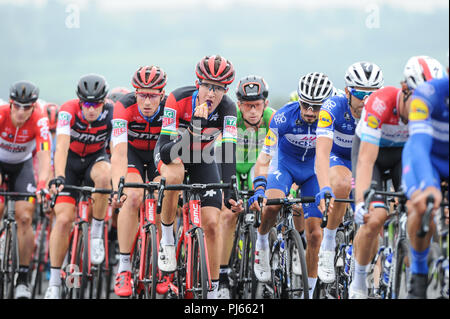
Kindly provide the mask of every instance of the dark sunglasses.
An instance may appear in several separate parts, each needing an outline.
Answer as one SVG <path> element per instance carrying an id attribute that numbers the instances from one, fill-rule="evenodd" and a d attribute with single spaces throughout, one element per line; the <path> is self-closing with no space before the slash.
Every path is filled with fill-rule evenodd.
<path id="1" fill-rule="evenodd" d="M 103 106 L 103 101 L 99 102 L 81 102 L 81 105 L 86 108 L 91 108 L 92 106 L 95 110 L 96 109 L 100 107 Z"/>
<path id="2" fill-rule="evenodd" d="M 322 104 L 311 104 L 303 102 L 300 102 L 300 105 L 303 109 L 308 110 L 310 108 L 312 108 L 313 111 L 320 111 L 321 105 Z"/>

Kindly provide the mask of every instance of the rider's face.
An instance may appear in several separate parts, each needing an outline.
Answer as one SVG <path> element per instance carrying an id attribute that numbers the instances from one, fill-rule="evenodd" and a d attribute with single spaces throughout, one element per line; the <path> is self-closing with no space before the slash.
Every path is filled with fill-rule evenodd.
<path id="1" fill-rule="evenodd" d="M 244 119 L 250 123 L 250 124 L 255 125 L 259 122 L 263 114 L 264 110 L 268 103 L 268 100 L 267 100 L 259 99 L 261 100 L 249 101 L 238 101 L 238 105 Z"/>

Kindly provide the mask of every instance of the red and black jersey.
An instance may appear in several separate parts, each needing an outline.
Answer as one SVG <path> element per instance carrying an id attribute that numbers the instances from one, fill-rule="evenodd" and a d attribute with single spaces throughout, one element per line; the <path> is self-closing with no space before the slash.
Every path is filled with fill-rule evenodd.
<path id="1" fill-rule="evenodd" d="M 222 141 L 236 143 L 237 133 L 237 116 L 236 107 L 234 103 L 228 96 L 224 95 L 221 102 L 216 108 L 208 117 L 207 125 L 201 129 L 201 146 L 191 138 L 191 149 L 196 150 L 202 150 L 213 145 L 214 140 L 222 133 Z M 162 130 L 160 134 L 169 137 L 162 139 L 161 146 L 165 145 L 165 141 L 170 139 L 170 136 L 178 136 L 178 128 L 187 128 L 195 111 L 195 106 L 198 90 L 193 86 L 188 86 L 177 89 L 170 94 L 165 105 Z"/>
<path id="2" fill-rule="evenodd" d="M 93 122 L 89 123 L 83 116 L 79 99 L 74 99 L 67 102 L 62 105 L 58 114 L 58 120 L 56 133 L 57 135 L 61 134 L 70 135 L 70 150 L 82 157 L 98 152 L 105 149 L 106 144 L 110 137 L 112 128 L 113 105 L 108 102 L 104 103 L 103 110 L 98 119 Z"/>
<path id="3" fill-rule="evenodd" d="M 113 147 L 118 144 L 124 142 L 139 150 L 148 151 L 154 150 L 155 146 L 160 134 L 164 111 L 164 107 L 167 97 L 165 96 L 162 100 L 157 110 L 153 116 L 149 117 L 144 116 L 139 109 L 136 100 L 135 93 L 132 92 L 127 94 L 115 103 L 112 123 L 113 127 L 112 138 Z"/>

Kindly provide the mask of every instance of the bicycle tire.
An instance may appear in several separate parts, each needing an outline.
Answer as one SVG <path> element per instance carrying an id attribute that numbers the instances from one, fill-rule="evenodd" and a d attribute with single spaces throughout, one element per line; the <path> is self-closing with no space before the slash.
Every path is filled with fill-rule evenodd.
<path id="1" fill-rule="evenodd" d="M 272 274 L 272 286 L 274 293 L 274 299 L 281 299 L 283 290 L 282 283 L 282 271 L 280 263 L 281 259 L 280 252 L 280 243 L 277 237 L 277 229 L 273 226 L 269 232 L 269 247 L 271 247 L 270 258 L 270 262 Z M 265 283 L 258 283 L 258 285 L 262 285 Z"/>
<path id="2" fill-rule="evenodd" d="M 145 275 L 144 277 L 147 282 L 151 282 L 150 288 L 145 285 L 145 295 L 146 299 L 156 299 L 156 288 L 158 280 L 157 279 L 157 263 L 158 259 L 157 246 L 157 228 L 155 224 L 151 224 L 148 228 L 146 239 L 145 266 Z"/>
<path id="3" fill-rule="evenodd" d="M 303 291 L 303 299 L 309 299 L 309 290 L 307 270 L 306 259 L 303 243 L 298 232 L 294 229 L 291 229 L 288 233 L 286 247 L 287 245 L 288 256 L 289 254 L 288 263 L 286 269 L 286 278 L 290 279 L 290 285 L 298 280 L 293 276 L 300 276 L 293 273 L 293 263 L 292 265 L 294 249 L 296 248 L 298 252 L 300 265 L 302 274 L 301 275 L 301 280 L 297 283 L 301 284 L 301 287 L 289 288 L 288 293 L 288 298 L 293 300 L 295 295 L 294 293 L 298 291 Z"/>
<path id="4" fill-rule="evenodd" d="M 80 266 L 81 276 L 81 282 L 78 297 L 80 299 L 85 299 L 85 293 L 88 286 L 89 272 L 89 225 L 85 222 L 81 222 L 81 232 L 79 233 L 80 237 L 80 250 L 78 256 L 82 260 L 78 259 L 78 265 Z"/>
<path id="5" fill-rule="evenodd" d="M 348 280 L 348 276 L 344 272 L 345 267 L 346 247 L 348 243 L 345 242 L 345 236 L 344 231 L 338 230 L 336 234 L 336 246 L 335 269 L 335 290 L 337 299 L 348 299 L 348 287 L 349 285 Z M 339 266 L 337 266 L 338 260 L 339 262 Z"/>
<path id="6" fill-rule="evenodd" d="M 256 296 L 257 280 L 256 276 L 254 272 L 254 265 L 255 255 L 254 253 L 256 241 L 256 231 L 251 225 L 245 234 L 244 248 L 243 252 L 243 256 L 245 256 L 244 263 L 244 276 L 245 280 L 243 284 L 243 299 L 255 299 Z"/>
<path id="7" fill-rule="evenodd" d="M 241 238 L 242 219 L 246 212 L 242 212 L 238 218 L 234 235 L 233 243 L 230 256 L 229 263 L 230 271 L 229 275 L 230 281 L 230 295 L 231 299 L 235 299 L 239 298 L 238 291 L 238 282 L 240 278 L 239 273 L 240 267 L 239 248 L 240 250 L 239 243 L 239 238 Z"/>
<path id="8" fill-rule="evenodd" d="M 35 248 L 34 258 L 32 260 L 32 264 L 30 265 L 31 273 L 31 277 L 30 284 L 32 288 L 32 299 L 35 299 L 37 291 L 41 283 L 42 275 L 41 268 L 44 264 L 43 263 L 43 259 L 45 251 L 45 244 L 46 234 L 48 223 L 48 219 L 45 217 L 39 228 L 37 244 Z"/>
<path id="9" fill-rule="evenodd" d="M 394 256 L 395 262 L 393 266 L 395 267 L 393 273 L 391 295 L 392 299 L 399 299 L 399 297 L 406 298 L 407 290 L 405 289 L 402 294 L 400 290 L 402 282 L 402 280 L 406 289 L 406 273 L 404 272 L 405 264 L 404 262 L 405 258 L 409 256 L 409 246 L 405 238 L 398 243 L 394 252 Z"/>
<path id="10" fill-rule="evenodd" d="M 203 229 L 199 228 L 196 228 L 192 237 L 191 254 L 192 252 L 192 263 L 190 273 L 192 280 L 192 287 L 191 287 L 194 299 L 207 299 L 207 293 L 209 289 L 209 280 L 207 270 L 206 250 L 205 243 L 205 239 Z"/>
<path id="11" fill-rule="evenodd" d="M 10 224 L 11 230 L 11 236 L 10 240 L 9 253 L 8 255 L 11 261 L 11 267 L 9 273 L 8 271 L 9 277 L 8 279 L 10 284 L 8 288 L 8 299 L 14 299 L 14 294 L 15 288 L 14 281 L 16 273 L 18 273 L 19 263 L 18 238 L 17 240 L 17 226 L 14 222 Z"/>
<path id="12" fill-rule="evenodd" d="M 132 294 L 131 294 L 130 298 L 135 299 L 142 299 L 144 298 L 143 293 L 143 291 L 141 283 L 139 279 L 140 262 L 141 256 L 141 249 L 142 241 L 140 237 L 139 236 L 135 242 L 135 243 L 131 259 L 131 270 L 133 282 Z"/>
<path id="13" fill-rule="evenodd" d="M 178 240 L 177 243 L 177 247 L 178 247 L 176 256 L 177 260 L 177 268 L 174 277 L 176 282 L 175 283 L 178 289 L 178 299 L 184 299 L 186 291 L 185 292 L 186 276 L 187 256 L 185 246 L 183 230 L 183 226 L 178 229 L 177 236 Z"/>

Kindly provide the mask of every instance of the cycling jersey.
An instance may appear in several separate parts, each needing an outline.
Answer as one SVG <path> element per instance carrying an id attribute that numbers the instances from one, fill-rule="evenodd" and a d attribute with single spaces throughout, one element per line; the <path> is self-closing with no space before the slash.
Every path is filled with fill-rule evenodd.
<path id="1" fill-rule="evenodd" d="M 105 102 L 103 110 L 96 121 L 90 123 L 84 118 L 79 99 L 74 99 L 67 102 L 62 105 L 58 114 L 58 120 L 57 124 L 56 135 L 70 135 L 70 150 L 81 157 L 84 157 L 91 154 L 103 151 L 111 133 L 112 126 L 111 122 L 113 113 L 113 105 L 109 103 Z"/>
<path id="2" fill-rule="evenodd" d="M 368 142 L 383 147 L 403 147 L 408 138 L 408 126 L 401 121 L 397 108 L 401 91 L 401 89 L 393 87 L 384 87 L 371 94 L 365 103 L 365 106 L 362 112 L 361 119 L 358 124 L 356 129 L 356 133 L 362 142 Z"/>
<path id="3" fill-rule="evenodd" d="M 440 179 L 449 179 L 449 79 L 446 77 L 441 79 L 434 79 L 418 86 L 414 92 L 410 107 L 409 118 L 409 127 L 410 137 L 403 150 L 403 182 L 409 198 L 415 190 L 433 186 L 440 189 Z"/>
<path id="4" fill-rule="evenodd" d="M 322 106 L 319 116 L 319 120 L 317 130 L 317 137 L 326 137 L 332 139 L 333 143 L 331 151 L 331 156 L 336 156 L 347 161 L 351 161 L 351 149 L 357 123 L 356 119 L 352 115 L 348 101 L 348 99 L 344 96 L 336 95 L 326 100 L 326 101 Z"/>
<path id="5" fill-rule="evenodd" d="M 177 155 L 180 156 L 191 179 L 198 177 L 190 175 L 194 166 L 185 164 L 190 163 L 204 165 L 205 163 L 212 166 L 217 173 L 215 178 L 215 182 L 220 182 L 219 171 L 215 160 L 214 151 L 214 141 L 222 133 L 222 161 L 223 181 L 226 183 L 230 182 L 231 176 L 236 174 L 236 145 L 237 129 L 236 125 L 237 117 L 235 104 L 228 96 L 224 95 L 221 101 L 214 111 L 209 115 L 205 126 L 201 128 L 201 134 L 198 136 L 187 135 L 185 134 L 197 105 L 197 100 L 198 90 L 193 86 L 187 86 L 175 90 L 169 95 L 165 104 L 163 122 L 161 133 L 155 153 L 155 163 L 159 170 L 162 161 L 167 164 L 174 160 L 172 152 L 173 148 L 178 147 L 177 141 L 180 141 L 182 146 Z M 230 190 L 225 190 L 225 199 L 229 198 Z M 220 198 L 219 203 L 221 203 L 222 192 L 217 192 L 217 197 Z M 215 207 L 221 208 L 221 204 L 216 204 Z"/>
<path id="6" fill-rule="evenodd" d="M 269 107 L 265 107 L 259 128 L 256 131 L 253 127 L 247 128 L 241 112 L 237 107 L 237 125 L 238 131 L 237 138 L 236 159 L 237 163 L 236 168 L 238 173 L 247 174 L 256 162 L 258 155 L 264 144 L 265 137 L 269 129 L 269 125 L 274 114 L 275 114 L 275 110 Z"/>
<path id="7" fill-rule="evenodd" d="M 270 128 L 267 134 L 262 152 L 272 156 L 278 156 L 278 161 L 291 160 L 296 160 L 302 162 L 313 160 L 315 155 L 317 121 L 312 124 L 305 123 L 301 117 L 301 110 L 298 102 L 292 102 L 287 104 L 275 113 L 270 124 Z"/>
<path id="8" fill-rule="evenodd" d="M 51 146 L 51 136 L 49 131 L 48 120 L 47 116 L 42 112 L 39 106 L 36 105 L 29 119 L 20 128 L 15 127 L 11 119 L 11 115 L 10 104 L 0 105 L 0 162 L 12 164 L 22 163 L 31 158 L 34 150 L 50 150 Z"/>
<path id="9" fill-rule="evenodd" d="M 314 168 L 314 163 L 316 140 L 316 135 L 317 121 L 311 124 L 306 123 L 301 117 L 301 110 L 299 102 L 292 102 L 279 109 L 274 115 L 270 124 L 270 129 L 266 137 L 264 147 L 262 152 L 272 156 L 267 179 L 267 189 L 277 189 L 282 191 L 287 195 L 294 181 L 301 189 L 302 196 L 314 196 L 319 192 L 319 188 Z M 305 218 L 322 216 L 316 204 L 303 204 Z"/>
<path id="10" fill-rule="evenodd" d="M 135 93 L 131 92 L 122 97 L 119 101 L 116 102 L 114 107 L 113 126 L 112 139 L 113 147 L 120 143 L 128 143 L 128 145 L 138 150 L 146 151 L 150 151 L 154 150 L 157 141 L 161 130 L 162 121 L 164 113 L 164 106 L 167 97 L 164 97 L 160 103 L 157 110 L 153 116 L 149 117 L 144 116 L 139 109 L 136 100 Z"/>

